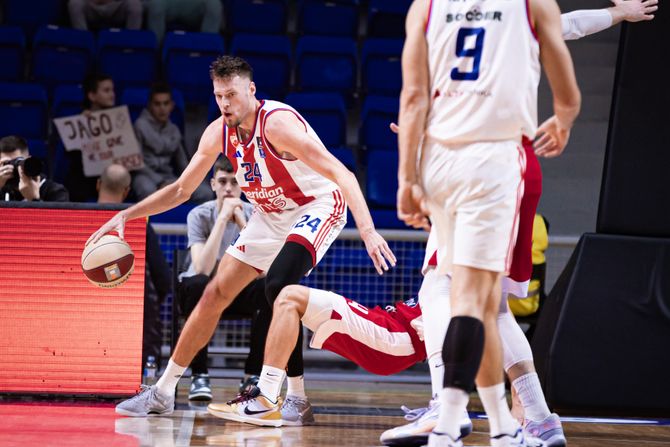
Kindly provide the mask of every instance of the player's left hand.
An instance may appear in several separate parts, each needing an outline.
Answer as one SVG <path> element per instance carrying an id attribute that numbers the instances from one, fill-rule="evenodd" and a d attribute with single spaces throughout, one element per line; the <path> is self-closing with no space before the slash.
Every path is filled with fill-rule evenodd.
<path id="1" fill-rule="evenodd" d="M 430 231 L 430 224 L 428 218 L 429 213 L 425 202 L 423 189 L 417 184 L 404 183 L 399 185 L 397 196 L 397 211 L 399 219 L 409 225 L 415 228 Z"/>
<path id="2" fill-rule="evenodd" d="M 389 262 L 393 268 L 396 264 L 396 257 L 388 246 L 388 244 L 378 232 L 374 230 L 360 233 L 367 251 L 374 264 L 375 268 L 380 275 L 389 270 Z"/>
<path id="3" fill-rule="evenodd" d="M 19 182 L 18 187 L 19 191 L 24 198 L 29 201 L 38 200 L 40 199 L 40 194 L 39 190 L 40 182 L 40 176 L 33 178 L 27 176 L 23 170 L 23 166 L 19 166 Z"/>
<path id="4" fill-rule="evenodd" d="M 537 156 L 548 158 L 553 158 L 562 154 L 568 142 L 570 134 L 570 129 L 561 124 L 555 115 L 554 115 L 541 124 L 537 131 L 538 137 L 533 145 Z"/>
<path id="5" fill-rule="evenodd" d="M 611 0 L 615 8 L 619 9 L 625 21 L 632 22 L 648 21 L 654 18 L 653 12 L 655 12 L 658 8 L 658 0 Z"/>

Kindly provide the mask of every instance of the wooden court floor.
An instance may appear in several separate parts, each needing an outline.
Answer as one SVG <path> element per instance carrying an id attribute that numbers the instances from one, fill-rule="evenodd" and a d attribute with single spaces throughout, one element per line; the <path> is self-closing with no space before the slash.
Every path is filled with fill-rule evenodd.
<path id="1" fill-rule="evenodd" d="M 346 382 L 308 382 L 307 392 L 315 410 L 317 425 L 307 427 L 262 428 L 222 420 L 206 414 L 206 406 L 192 405 L 184 397 L 188 384 L 186 380 L 181 387 L 176 412 L 169 417 L 136 418 L 116 417 L 113 402 L 72 399 L 62 400 L 0 398 L 0 447 L 55 446 L 175 447 L 194 446 L 296 447 L 311 446 L 377 446 L 379 435 L 385 430 L 404 422 L 399 406 L 403 404 L 411 408 L 425 406 L 429 393 L 428 385 Z M 577 447 L 670 446 L 670 420 L 657 420 L 633 418 L 603 418 L 597 419 L 575 418 L 562 414 L 569 446 Z M 466 438 L 466 446 L 488 445 L 487 421 L 481 419 L 476 400 L 472 406 L 474 432 Z M 227 400 L 234 395 L 236 382 L 232 380 L 215 380 L 215 401 Z"/>

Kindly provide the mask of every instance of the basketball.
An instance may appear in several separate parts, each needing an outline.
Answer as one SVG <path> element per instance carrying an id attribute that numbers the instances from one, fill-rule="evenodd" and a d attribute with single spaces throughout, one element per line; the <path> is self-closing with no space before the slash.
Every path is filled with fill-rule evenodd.
<path id="1" fill-rule="evenodd" d="M 124 283 L 132 273 L 134 265 L 134 255 L 129 245 L 123 240 L 116 236 L 107 234 L 103 236 L 95 243 L 91 243 L 84 248 L 81 260 L 82 269 L 85 275 L 90 282 L 100 287 L 109 288 L 115 287 Z"/>

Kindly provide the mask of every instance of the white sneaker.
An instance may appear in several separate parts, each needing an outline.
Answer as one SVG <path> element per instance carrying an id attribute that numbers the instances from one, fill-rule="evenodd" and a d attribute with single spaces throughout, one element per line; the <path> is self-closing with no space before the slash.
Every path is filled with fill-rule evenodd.
<path id="1" fill-rule="evenodd" d="M 526 436 L 522 428 L 520 426 L 514 434 L 501 434 L 491 438 L 491 447 L 545 447 L 546 445 L 543 441 L 537 438 Z"/>
<path id="2" fill-rule="evenodd" d="M 463 447 L 463 443 L 460 438 L 455 440 L 451 438 L 448 434 L 444 433 L 431 432 L 428 438 L 428 442 L 426 447 Z"/>
<path id="3" fill-rule="evenodd" d="M 436 426 L 439 415 L 440 403 L 436 400 L 431 400 L 428 407 L 421 409 L 410 410 L 405 407 L 402 407 L 406 414 L 405 418 L 414 422 L 386 430 L 380 437 L 380 442 L 385 445 L 392 446 L 421 446 L 427 444 L 429 435 Z M 463 438 L 471 433 L 473 428 L 472 423 L 467 412 L 464 412 L 460 424 L 461 433 L 459 438 Z"/>

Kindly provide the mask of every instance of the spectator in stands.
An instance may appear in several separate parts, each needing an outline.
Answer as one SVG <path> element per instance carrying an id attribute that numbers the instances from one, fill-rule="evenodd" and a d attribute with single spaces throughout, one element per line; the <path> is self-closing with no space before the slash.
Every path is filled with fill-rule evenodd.
<path id="1" fill-rule="evenodd" d="M 124 166 L 117 164 L 111 164 L 105 169 L 100 177 L 97 181 L 98 203 L 123 203 L 127 197 L 130 191 L 131 181 L 131 177 L 129 172 Z"/>
<path id="2" fill-rule="evenodd" d="M 171 270 L 164 256 L 157 236 L 151 224 L 147 225 L 146 250 L 145 286 L 144 299 L 143 352 L 143 365 L 149 356 L 153 354 L 160 368 L 162 337 L 162 323 L 160 319 L 160 307 L 171 290 Z M 126 198 L 130 190 L 131 178 L 130 174 L 124 166 L 116 164 L 111 164 L 105 168 L 97 182 L 98 196 L 98 203 L 121 204 Z"/>
<path id="3" fill-rule="evenodd" d="M 69 0 L 68 5 L 69 14 L 72 27 L 81 30 L 98 30 L 108 28 L 115 28 L 140 29 L 142 25 L 143 14 L 143 9 L 141 0 Z"/>
<path id="4" fill-rule="evenodd" d="M 135 122 L 135 132 L 141 147 L 145 166 L 141 169 L 133 172 L 133 190 L 138 200 L 142 200 L 157 190 L 170 183 L 174 182 L 188 164 L 187 158 L 180 129 L 169 119 L 174 106 L 170 87 L 164 83 L 157 83 L 152 86 L 150 93 L 147 106 Z M 212 199 L 212 190 L 204 182 L 196 190 L 191 197 L 191 202 L 200 203 Z"/>
<path id="5" fill-rule="evenodd" d="M 84 79 L 82 87 L 84 92 L 83 109 L 83 114 L 109 108 L 114 107 L 116 99 L 113 80 L 110 76 L 100 73 L 94 73 L 89 75 Z M 98 178 L 92 177 L 86 177 L 84 174 L 82 160 L 82 152 L 78 150 L 66 151 L 69 167 L 65 182 L 65 185 L 71 193 L 71 200 L 74 202 L 80 202 L 95 201 L 97 197 L 96 184 Z"/>
<path id="6" fill-rule="evenodd" d="M 188 242 L 190 253 L 186 272 L 180 275 L 179 294 L 184 314 L 189 315 L 195 307 L 229 245 L 234 241 L 252 213 L 253 206 L 241 200 L 241 189 L 235 178 L 233 167 L 227 158 L 221 157 L 215 164 L 211 187 L 217 199 L 202 204 L 190 211 L 187 218 Z M 252 317 L 250 352 L 245 365 L 246 376 L 241 385 L 242 388 L 249 382 L 257 382 L 262 366 L 265 339 L 271 318 L 271 310 L 265 298 L 265 287 L 263 281 L 254 281 L 241 292 L 223 315 L 240 315 Z M 191 364 L 192 378 L 189 399 L 198 400 L 208 400 L 212 398 L 207 367 L 208 349 L 206 345 L 195 357 Z"/>
<path id="7" fill-rule="evenodd" d="M 64 202 L 69 201 L 69 195 L 67 189 L 62 185 L 47 179 L 43 172 L 44 167 L 41 160 L 30 156 L 27 140 L 19 136 L 6 136 L 0 140 L 0 187 L 2 200 L 22 201 L 20 200 L 35 201 Z"/>
<path id="8" fill-rule="evenodd" d="M 196 31 L 214 33 L 218 33 L 221 27 L 223 15 L 223 9 L 221 0 L 149 0 L 146 5 L 147 13 L 147 28 L 155 33 L 159 42 L 161 42 L 165 33 L 167 24 L 173 24 L 189 31 Z"/>

